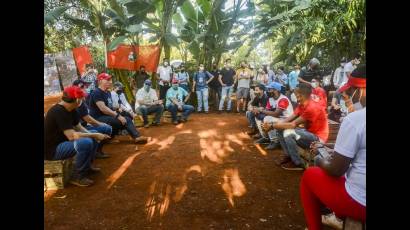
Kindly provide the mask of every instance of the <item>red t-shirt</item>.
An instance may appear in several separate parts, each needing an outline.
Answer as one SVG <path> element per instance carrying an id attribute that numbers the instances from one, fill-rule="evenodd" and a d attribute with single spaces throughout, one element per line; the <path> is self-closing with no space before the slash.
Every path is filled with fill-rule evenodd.
<path id="1" fill-rule="evenodd" d="M 326 142 L 328 138 L 329 133 L 329 129 L 328 124 L 327 115 L 321 104 L 312 100 L 310 100 L 304 105 L 299 104 L 297 108 L 295 109 L 294 114 L 301 117 L 306 120 L 307 120 L 306 129 L 310 132 L 314 134 L 319 137 L 322 141 Z"/>
<path id="2" fill-rule="evenodd" d="M 327 97 L 326 92 L 323 88 L 319 87 L 317 87 L 312 90 L 311 98 L 315 101 L 317 102 L 325 108 L 327 108 Z"/>

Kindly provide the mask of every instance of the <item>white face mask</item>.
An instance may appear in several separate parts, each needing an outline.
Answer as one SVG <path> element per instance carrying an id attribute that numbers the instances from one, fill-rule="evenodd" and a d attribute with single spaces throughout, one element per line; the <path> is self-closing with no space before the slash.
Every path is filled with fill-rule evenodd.
<path id="1" fill-rule="evenodd" d="M 168 66 L 168 62 L 164 62 L 164 66 Z"/>
<path id="2" fill-rule="evenodd" d="M 312 82 L 311 85 L 314 89 L 315 88 L 318 86 L 317 82 Z"/>
<path id="3" fill-rule="evenodd" d="M 345 65 L 345 63 L 341 63 L 341 64 L 342 69 Z"/>
<path id="4" fill-rule="evenodd" d="M 360 102 L 358 102 L 354 104 L 353 103 L 354 111 L 357 111 L 363 108 L 362 104 Z"/>

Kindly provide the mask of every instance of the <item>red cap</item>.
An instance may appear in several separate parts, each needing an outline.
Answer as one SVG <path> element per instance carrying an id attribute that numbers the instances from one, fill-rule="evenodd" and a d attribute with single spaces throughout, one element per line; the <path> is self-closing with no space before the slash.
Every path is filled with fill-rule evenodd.
<path id="1" fill-rule="evenodd" d="M 178 84 L 179 83 L 178 79 L 174 78 L 172 81 L 172 84 Z"/>
<path id="2" fill-rule="evenodd" d="M 69 86 L 64 89 L 63 94 L 68 97 L 74 99 L 82 98 L 87 96 L 87 94 L 84 90 L 77 86 Z"/>
<path id="3" fill-rule="evenodd" d="M 98 81 L 103 80 L 110 80 L 111 79 L 111 75 L 110 75 L 106 73 L 102 73 L 98 75 L 97 79 Z"/>

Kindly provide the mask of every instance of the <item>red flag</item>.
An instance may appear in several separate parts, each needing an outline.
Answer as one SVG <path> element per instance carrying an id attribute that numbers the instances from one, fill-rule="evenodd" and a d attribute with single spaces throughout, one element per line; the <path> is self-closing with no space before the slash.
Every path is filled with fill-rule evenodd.
<path id="1" fill-rule="evenodd" d="M 157 66 L 157 62 L 159 55 L 159 46 L 155 45 L 143 46 L 139 46 L 119 45 L 115 51 L 108 52 L 108 68 L 120 69 L 135 70 L 139 69 L 139 66 L 144 65 L 146 70 L 152 72 L 156 71 Z"/>
<path id="2" fill-rule="evenodd" d="M 81 75 L 85 72 L 85 65 L 88 64 L 93 63 L 93 61 L 90 53 L 87 46 L 81 46 L 81 47 L 73 48 L 73 54 L 76 64 L 77 67 Z"/>

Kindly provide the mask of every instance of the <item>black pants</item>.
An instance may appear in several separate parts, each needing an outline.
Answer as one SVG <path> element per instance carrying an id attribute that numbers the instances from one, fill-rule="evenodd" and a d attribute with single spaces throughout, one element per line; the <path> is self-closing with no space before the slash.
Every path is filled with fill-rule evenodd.
<path id="1" fill-rule="evenodd" d="M 117 119 L 111 116 L 107 116 L 105 115 L 97 118 L 98 121 L 103 122 L 107 124 L 112 126 L 112 136 L 114 136 L 118 134 L 119 130 L 123 129 L 125 128 L 128 132 L 132 138 L 136 138 L 140 136 L 140 134 L 134 125 L 131 118 L 127 116 L 123 116 L 126 120 L 126 124 L 124 125 Z"/>
<path id="2" fill-rule="evenodd" d="M 164 100 L 166 98 L 166 94 L 168 90 L 170 87 L 168 86 L 164 86 L 160 85 L 160 93 L 159 98 L 160 100 Z"/>
<path id="3" fill-rule="evenodd" d="M 223 88 L 219 87 L 210 87 L 211 91 L 210 89 L 210 99 L 211 97 L 215 104 L 214 106 L 217 111 L 219 107 L 219 103 L 221 98 L 221 89 Z"/>

